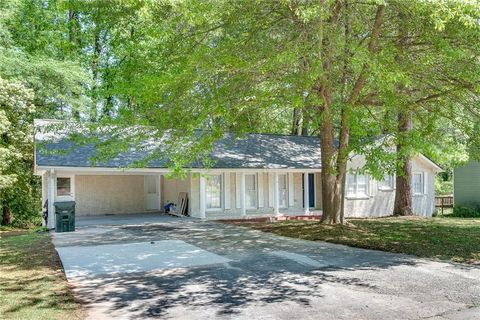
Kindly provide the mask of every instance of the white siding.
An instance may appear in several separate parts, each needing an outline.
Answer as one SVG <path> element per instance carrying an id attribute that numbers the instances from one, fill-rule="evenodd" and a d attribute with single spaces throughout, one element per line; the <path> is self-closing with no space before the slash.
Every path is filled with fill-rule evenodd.
<path id="1" fill-rule="evenodd" d="M 358 199 L 347 198 L 345 201 L 345 217 L 375 217 L 388 216 L 393 214 L 395 195 L 395 190 L 378 190 L 378 183 L 372 180 L 369 184 L 369 197 Z M 412 164 L 412 172 L 425 172 L 425 194 L 413 196 L 412 204 L 414 213 L 421 216 L 431 216 L 434 211 L 434 182 L 435 174 L 431 166 L 419 157 L 414 157 Z M 365 160 L 363 156 L 356 156 L 348 165 L 349 169 L 361 168 L 365 164 Z"/>
<path id="2" fill-rule="evenodd" d="M 412 165 L 412 172 L 424 172 L 424 195 L 414 195 L 412 204 L 414 213 L 421 216 L 425 216 L 430 217 L 435 210 L 435 173 L 430 166 L 421 159 L 416 158 Z"/>

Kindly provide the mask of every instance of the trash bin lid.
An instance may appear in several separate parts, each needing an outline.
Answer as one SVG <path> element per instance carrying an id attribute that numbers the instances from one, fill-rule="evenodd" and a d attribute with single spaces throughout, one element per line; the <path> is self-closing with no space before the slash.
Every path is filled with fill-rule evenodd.
<path id="1" fill-rule="evenodd" d="M 54 202 L 54 206 L 56 207 L 67 208 L 74 207 L 75 205 L 75 201 L 64 201 L 60 202 Z"/>

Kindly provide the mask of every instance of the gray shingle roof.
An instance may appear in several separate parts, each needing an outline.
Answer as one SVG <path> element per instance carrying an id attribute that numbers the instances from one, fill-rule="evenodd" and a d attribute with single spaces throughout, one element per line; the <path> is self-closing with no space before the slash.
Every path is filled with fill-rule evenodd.
<path id="1" fill-rule="evenodd" d="M 210 157 L 212 161 L 211 168 L 221 168 L 286 169 L 321 169 L 320 156 L 320 146 L 319 139 L 315 137 L 294 136 L 266 134 L 249 134 L 244 137 L 236 139 L 230 134 L 226 134 L 223 138 L 215 142 Z M 90 159 L 98 154 L 94 145 L 90 144 L 84 145 L 78 145 L 71 141 L 68 136 L 64 136 L 51 132 L 45 132 L 45 126 L 52 122 L 45 120 L 37 120 L 35 124 L 36 159 L 36 166 L 63 167 L 101 167 L 116 168 L 127 167 L 133 162 L 142 160 L 150 154 L 152 148 L 147 148 L 139 148 L 134 149 L 119 154 L 113 158 L 103 162 L 92 163 Z M 169 160 L 158 158 L 147 163 L 145 168 L 166 168 Z M 201 161 L 191 165 L 192 168 L 203 168 Z M 156 146 L 152 141 L 151 145 Z M 43 126 L 43 130 L 38 129 Z"/>

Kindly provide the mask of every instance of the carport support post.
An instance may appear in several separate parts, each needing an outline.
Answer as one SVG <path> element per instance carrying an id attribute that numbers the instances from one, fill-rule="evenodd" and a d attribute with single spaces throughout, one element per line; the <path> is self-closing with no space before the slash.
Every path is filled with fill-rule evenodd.
<path id="1" fill-rule="evenodd" d="M 48 197 L 48 219 L 47 228 L 50 229 L 55 228 L 55 211 L 54 207 L 55 195 L 56 175 L 54 170 L 50 170 L 49 174 Z"/>
<path id="2" fill-rule="evenodd" d="M 240 208 L 241 214 L 242 216 L 246 216 L 246 208 L 245 183 L 245 176 L 244 172 L 240 172 L 239 174 L 240 180 Z"/>
<path id="3" fill-rule="evenodd" d="M 279 206 L 279 180 L 278 173 L 276 172 L 274 172 L 274 204 L 273 202 L 274 215 L 280 215 Z"/>
<path id="4" fill-rule="evenodd" d="M 309 174 L 310 173 L 306 172 L 303 174 L 304 178 L 303 180 L 304 184 L 304 213 L 305 215 L 309 215 L 310 214 L 309 205 Z"/>
<path id="5" fill-rule="evenodd" d="M 206 217 L 206 185 L 205 178 L 203 174 L 200 174 L 200 179 L 199 177 L 200 184 L 199 188 L 200 198 L 200 218 L 205 219 Z"/>

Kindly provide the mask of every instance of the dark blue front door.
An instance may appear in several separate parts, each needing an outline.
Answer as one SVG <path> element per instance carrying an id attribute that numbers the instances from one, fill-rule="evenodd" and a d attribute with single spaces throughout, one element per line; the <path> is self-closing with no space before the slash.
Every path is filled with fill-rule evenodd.
<path id="1" fill-rule="evenodd" d="M 315 207 L 315 185 L 314 180 L 315 182 L 314 175 L 315 174 L 310 174 L 308 175 L 309 179 L 309 207 Z"/>
<path id="2" fill-rule="evenodd" d="M 315 178 L 313 173 L 309 173 L 311 174 L 308 174 L 309 194 L 309 206 L 310 208 L 314 208 L 315 206 Z M 304 183 L 304 176 L 302 175 L 302 202 L 303 206 L 304 206 L 304 201 L 305 203 L 303 189 Z"/>

